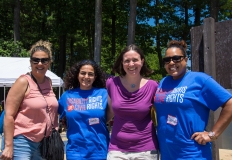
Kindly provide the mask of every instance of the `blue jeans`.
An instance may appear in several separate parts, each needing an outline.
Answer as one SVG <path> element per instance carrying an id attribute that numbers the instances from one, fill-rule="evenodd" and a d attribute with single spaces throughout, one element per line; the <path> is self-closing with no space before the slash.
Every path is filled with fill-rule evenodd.
<path id="1" fill-rule="evenodd" d="M 39 147 L 40 142 L 34 142 L 28 139 L 22 135 L 17 135 L 19 136 L 14 137 L 13 142 L 14 149 L 13 150 L 13 159 L 16 160 L 43 160 L 43 158 L 42 158 L 38 147 Z M 2 150 L 4 149 L 4 138 L 2 138 L 3 146 L 2 144 L 3 149 Z"/>

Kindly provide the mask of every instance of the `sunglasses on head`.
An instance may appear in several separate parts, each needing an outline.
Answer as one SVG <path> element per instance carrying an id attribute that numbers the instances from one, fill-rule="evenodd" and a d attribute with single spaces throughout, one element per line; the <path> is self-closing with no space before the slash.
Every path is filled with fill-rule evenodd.
<path id="1" fill-rule="evenodd" d="M 174 56 L 172 57 L 167 57 L 163 58 L 163 60 L 165 64 L 168 64 L 172 61 L 175 63 L 181 62 L 182 60 L 182 58 L 186 57 L 184 56 Z"/>
<path id="2" fill-rule="evenodd" d="M 39 58 L 31 57 L 31 60 L 33 64 L 38 64 L 40 62 L 43 64 L 48 64 L 50 60 L 50 58 Z"/>

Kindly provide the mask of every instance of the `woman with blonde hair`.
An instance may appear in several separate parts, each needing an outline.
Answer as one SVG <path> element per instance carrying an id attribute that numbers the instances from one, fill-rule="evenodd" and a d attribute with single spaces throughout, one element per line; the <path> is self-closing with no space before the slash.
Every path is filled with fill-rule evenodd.
<path id="1" fill-rule="evenodd" d="M 4 138 L 5 140 L 4 149 L 0 158 L 4 160 L 12 160 L 10 159 L 19 160 L 42 160 L 42 158 L 39 149 L 40 142 L 43 138 L 46 132 L 46 137 L 50 135 L 52 129 L 51 120 L 55 127 L 59 126 L 58 125 L 58 116 L 57 112 L 58 108 L 58 103 L 54 93 L 53 92 L 51 79 L 45 76 L 46 73 L 52 61 L 51 43 L 44 41 L 40 40 L 33 45 L 30 50 L 30 58 L 31 72 L 20 76 L 13 85 L 9 91 L 6 101 L 5 111 L 4 126 Z"/>

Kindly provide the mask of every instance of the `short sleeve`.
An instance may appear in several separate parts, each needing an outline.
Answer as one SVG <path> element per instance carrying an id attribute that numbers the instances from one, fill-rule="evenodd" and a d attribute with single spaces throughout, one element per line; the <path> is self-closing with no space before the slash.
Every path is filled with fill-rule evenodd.
<path id="1" fill-rule="evenodd" d="M 216 110 L 230 99 L 232 95 L 225 89 L 212 78 L 210 76 L 205 82 L 204 86 L 203 86 L 201 94 L 205 102 L 208 107 L 209 108 L 214 111 Z"/>

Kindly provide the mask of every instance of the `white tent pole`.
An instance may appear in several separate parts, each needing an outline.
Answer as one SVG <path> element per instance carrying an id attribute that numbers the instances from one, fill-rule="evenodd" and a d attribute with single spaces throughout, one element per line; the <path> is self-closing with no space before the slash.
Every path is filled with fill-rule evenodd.
<path id="1" fill-rule="evenodd" d="M 4 106 L 5 104 L 5 84 L 4 86 Z"/>
<path id="2" fill-rule="evenodd" d="M 59 99 L 60 97 L 60 85 L 59 87 Z"/>

